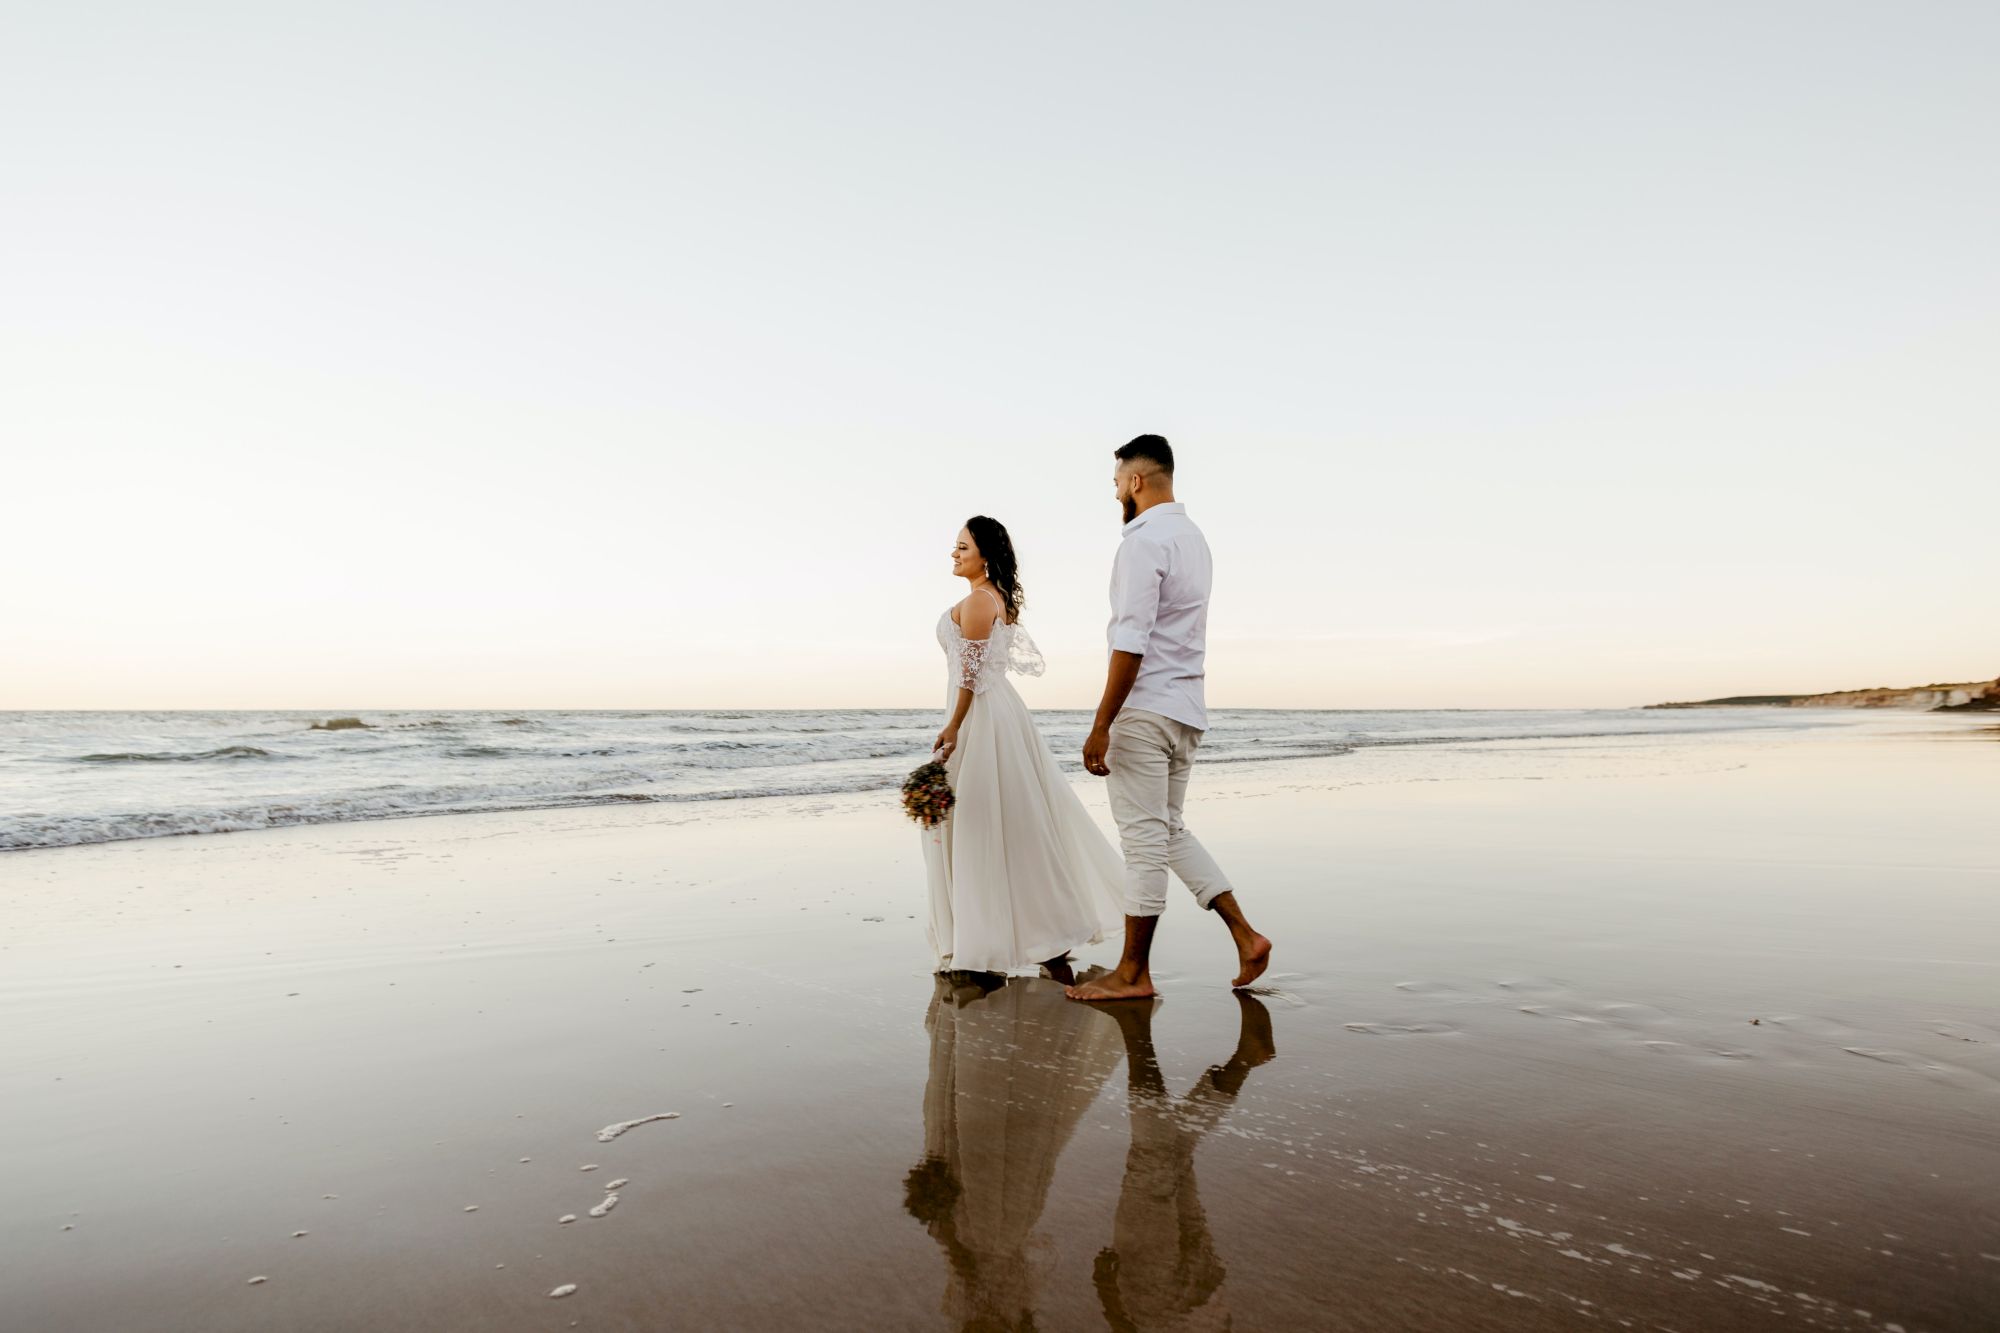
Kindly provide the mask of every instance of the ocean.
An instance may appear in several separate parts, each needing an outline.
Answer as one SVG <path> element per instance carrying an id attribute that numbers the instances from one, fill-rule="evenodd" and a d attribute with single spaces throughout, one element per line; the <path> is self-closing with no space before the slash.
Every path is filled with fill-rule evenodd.
<path id="1" fill-rule="evenodd" d="M 770 711 L 378 711 L 352 715 L 299 711 L 0 711 L 0 851 L 434 814 L 628 802 L 687 802 L 892 789 L 925 757 L 942 717 L 936 709 Z M 1513 741 L 1654 736 L 1808 726 L 1815 720 L 1792 709 L 1418 711 L 1216 710 L 1201 752 L 1204 765 L 1339 755 L 1380 746 L 1459 748 Z M 1075 772 L 1090 713 L 1050 709 L 1035 715 L 1060 760 Z M 361 725 L 326 727 L 346 715 Z"/>

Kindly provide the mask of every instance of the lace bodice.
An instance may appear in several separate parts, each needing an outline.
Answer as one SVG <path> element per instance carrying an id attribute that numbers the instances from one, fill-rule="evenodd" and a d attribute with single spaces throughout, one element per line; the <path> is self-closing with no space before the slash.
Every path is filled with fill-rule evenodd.
<path id="1" fill-rule="evenodd" d="M 1027 676 L 1040 676 L 1045 669 L 1045 661 L 1031 638 L 1021 625 L 995 620 L 987 640 L 965 640 L 948 608 L 941 617 L 937 631 L 940 644 L 944 650 L 953 686 L 981 694 L 1003 679 L 1008 671 Z"/>

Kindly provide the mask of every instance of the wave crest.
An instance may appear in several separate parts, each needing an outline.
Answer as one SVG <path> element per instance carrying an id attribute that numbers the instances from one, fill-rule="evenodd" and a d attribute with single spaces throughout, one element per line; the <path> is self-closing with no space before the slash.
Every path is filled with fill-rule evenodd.
<path id="1" fill-rule="evenodd" d="M 248 759 L 281 757 L 259 747 L 238 745 L 199 752 L 126 752 L 89 754 L 77 757 L 75 762 L 102 763 L 193 762 L 220 759 Z"/>

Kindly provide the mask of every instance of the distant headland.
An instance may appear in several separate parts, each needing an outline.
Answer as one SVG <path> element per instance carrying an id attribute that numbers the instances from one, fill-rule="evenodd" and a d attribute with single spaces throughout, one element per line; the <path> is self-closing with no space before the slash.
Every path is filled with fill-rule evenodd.
<path id="1" fill-rule="evenodd" d="M 1735 696 L 1697 701 L 1656 703 L 1645 707 L 1660 709 L 1761 706 L 1902 709 L 1937 711 L 2000 711 L 2000 679 L 1995 680 L 1903 687 L 1876 687 L 1816 694 L 1778 694 Z"/>

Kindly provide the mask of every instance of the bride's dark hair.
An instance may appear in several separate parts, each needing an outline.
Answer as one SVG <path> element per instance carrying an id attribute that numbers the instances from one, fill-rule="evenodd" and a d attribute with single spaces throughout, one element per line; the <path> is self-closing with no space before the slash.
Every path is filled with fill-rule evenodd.
<path id="1" fill-rule="evenodd" d="M 1007 613 L 1006 618 L 1010 623 L 1017 619 L 1025 599 L 1019 576 L 1018 563 L 1007 529 L 997 520 L 981 514 L 966 520 L 965 527 L 986 564 L 988 577 L 1003 599 Z"/>

